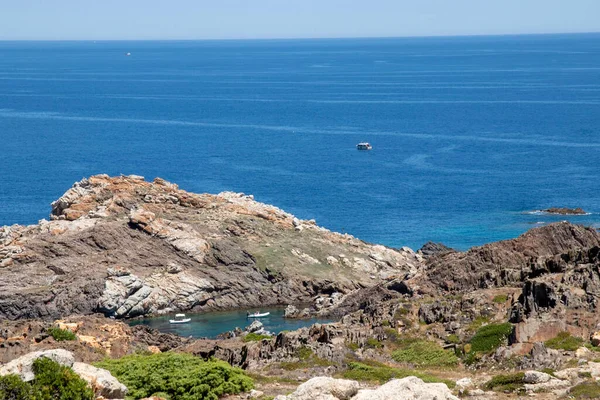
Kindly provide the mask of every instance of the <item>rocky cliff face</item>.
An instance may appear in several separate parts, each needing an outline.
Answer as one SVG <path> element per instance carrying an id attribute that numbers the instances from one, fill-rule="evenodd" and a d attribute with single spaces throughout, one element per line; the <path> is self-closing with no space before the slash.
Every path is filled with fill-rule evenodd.
<path id="1" fill-rule="evenodd" d="M 150 183 L 137 176 L 110 177 L 100 174 L 78 182 L 53 204 L 51 219 L 32 226 L 12 226 L 0 228 L 0 318 L 58 318 L 65 315 L 98 312 L 118 318 L 189 309 L 197 310 L 303 302 L 318 294 L 343 293 L 372 285 L 391 276 L 413 276 L 422 264 L 422 258 L 407 248 L 397 250 L 365 243 L 351 236 L 331 232 L 310 221 L 301 220 L 275 207 L 257 202 L 250 196 L 228 192 L 215 195 L 189 193 L 159 178 Z"/>
<path id="2" fill-rule="evenodd" d="M 465 252 L 450 252 L 433 256 L 428 259 L 426 268 L 418 281 L 424 291 L 428 288 L 440 288 L 444 290 L 457 292 L 504 286 L 520 286 L 523 281 L 549 273 L 562 271 L 578 263 L 590 249 L 600 247 L 600 234 L 594 229 L 562 222 L 530 230 L 516 239 L 497 242 L 473 248 Z"/>

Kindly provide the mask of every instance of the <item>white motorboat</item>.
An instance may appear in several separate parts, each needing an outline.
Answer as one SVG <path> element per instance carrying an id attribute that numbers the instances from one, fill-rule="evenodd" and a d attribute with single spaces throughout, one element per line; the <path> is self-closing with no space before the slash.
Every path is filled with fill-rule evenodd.
<path id="1" fill-rule="evenodd" d="M 358 144 L 356 146 L 358 150 L 371 150 L 372 148 L 371 144 L 367 142 L 362 142 Z"/>
<path id="2" fill-rule="evenodd" d="M 171 324 L 178 324 L 187 323 L 191 321 L 191 318 L 186 318 L 185 314 L 176 314 L 175 319 L 170 319 L 169 322 Z"/>
<path id="3" fill-rule="evenodd" d="M 260 311 L 256 311 L 258 312 L 251 313 L 247 313 L 247 318 L 257 318 L 269 316 L 270 312 L 260 313 Z"/>

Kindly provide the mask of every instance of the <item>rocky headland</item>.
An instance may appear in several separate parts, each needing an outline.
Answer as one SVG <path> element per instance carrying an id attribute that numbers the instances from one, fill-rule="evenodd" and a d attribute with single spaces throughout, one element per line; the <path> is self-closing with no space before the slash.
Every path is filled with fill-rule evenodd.
<path id="1" fill-rule="evenodd" d="M 138 176 L 111 177 L 99 175 L 78 182 L 53 204 L 51 219 L 32 226 L 15 226 L 0 228 L 0 364 L 58 349 L 68 350 L 81 370 L 92 371 L 118 387 L 106 374 L 90 364 L 134 354 L 182 353 L 206 360 L 219 359 L 244 370 L 254 380 L 255 390 L 228 398 L 329 399 L 406 399 L 454 399 L 458 396 L 500 400 L 525 395 L 543 399 L 600 397 L 600 324 L 600 234 L 594 229 L 562 222 L 533 229 L 515 239 L 492 243 L 460 252 L 431 242 L 417 252 L 368 244 L 353 237 L 335 233 L 242 194 L 192 194 L 160 179 L 149 182 Z M 290 305 L 286 312 L 291 318 L 319 314 L 338 320 L 272 336 L 262 334 L 260 323 L 234 331 L 217 340 L 183 338 L 139 326 L 132 327 L 117 319 L 183 310 L 205 311 L 268 304 Z M 68 341 L 58 340 L 55 331 L 73 333 Z M 305 309 L 295 307 L 300 303 L 313 305 Z"/>
<path id="2" fill-rule="evenodd" d="M 196 311 L 305 302 L 320 294 L 347 293 L 393 276 L 415 273 L 422 258 L 410 249 L 395 249 L 365 243 L 351 236 L 331 232 L 310 221 L 301 220 L 275 207 L 257 202 L 251 196 L 227 192 L 216 195 L 188 193 L 161 179 L 148 182 L 137 176 L 110 177 L 99 175 L 78 182 L 52 205 L 51 219 L 32 226 L 12 226 L 0 228 L 0 319 L 57 318 L 73 314 L 102 313 L 106 316 L 121 318 L 183 310 Z"/>

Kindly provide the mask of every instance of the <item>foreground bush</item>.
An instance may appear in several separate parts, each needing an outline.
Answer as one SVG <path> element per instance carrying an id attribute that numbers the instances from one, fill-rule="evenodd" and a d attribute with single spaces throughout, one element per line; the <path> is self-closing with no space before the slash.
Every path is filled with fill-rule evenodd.
<path id="1" fill-rule="evenodd" d="M 402 339 L 396 343 L 401 347 L 392 353 L 392 358 L 398 362 L 412 364 L 421 367 L 443 367 L 454 366 L 458 364 L 458 359 L 453 351 L 445 350 L 437 344 L 430 341 L 419 339 Z"/>
<path id="2" fill-rule="evenodd" d="M 508 336 L 512 333 L 513 328 L 510 323 L 504 323 L 500 324 L 490 324 L 480 327 L 470 341 L 470 352 L 489 352 L 495 350 L 507 341 Z"/>
<path id="3" fill-rule="evenodd" d="M 30 382 L 24 382 L 16 375 L 8 375 L 0 378 L 0 400 L 90 400 L 94 399 L 94 394 L 92 390 L 83 379 L 82 379 L 70 368 L 62 366 L 50 359 L 43 357 L 34 361 L 33 366 L 33 371 L 35 375 L 35 379 Z"/>
<path id="4" fill-rule="evenodd" d="M 167 395 L 170 400 L 217 400 L 221 395 L 232 394 L 250 390 L 253 386 L 253 380 L 245 375 L 241 369 L 232 367 L 224 361 L 205 361 L 193 355 L 173 353 L 172 352 L 149 355 L 130 355 L 120 359 L 106 360 L 95 365 L 108 370 L 129 389 L 127 399 L 139 399 L 152 396 L 153 394 L 160 393 Z"/>

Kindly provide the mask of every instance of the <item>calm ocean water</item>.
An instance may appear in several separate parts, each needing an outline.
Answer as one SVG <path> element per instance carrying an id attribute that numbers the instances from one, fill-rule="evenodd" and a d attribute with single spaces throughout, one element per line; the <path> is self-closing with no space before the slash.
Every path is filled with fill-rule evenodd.
<path id="1" fill-rule="evenodd" d="M 429 239 L 460 248 L 513 237 L 534 226 L 565 218 L 523 214 L 528 210 L 556 206 L 582 207 L 593 214 L 570 219 L 597 226 L 600 221 L 599 161 L 600 141 L 600 34 L 496 37 L 269 41 L 147 42 L 0 42 L 0 224 L 33 223 L 49 215 L 49 205 L 77 180 L 95 173 L 144 175 L 149 180 L 158 175 L 194 192 L 242 191 L 334 230 L 351 233 L 367 241 L 417 248 Z M 355 144 L 367 140 L 375 147 L 371 152 L 357 152 Z"/>
<path id="2" fill-rule="evenodd" d="M 142 324 L 166 333 L 171 333 L 186 337 L 191 336 L 197 338 L 204 337 L 213 338 L 222 333 L 233 330 L 238 327 L 243 329 L 252 323 L 255 319 L 246 317 L 246 310 L 230 310 L 232 311 L 212 312 L 201 314 L 187 314 L 186 316 L 192 319 L 189 323 L 183 324 L 170 324 L 169 319 L 174 319 L 174 314 L 164 316 L 133 320 L 128 323 L 133 326 Z M 270 313 L 267 317 L 257 318 L 263 325 L 266 330 L 275 334 L 285 330 L 296 330 L 303 327 L 310 326 L 317 322 L 326 323 L 332 321 L 325 319 L 289 319 L 283 318 L 284 308 L 267 308 L 260 311 Z"/>

